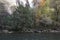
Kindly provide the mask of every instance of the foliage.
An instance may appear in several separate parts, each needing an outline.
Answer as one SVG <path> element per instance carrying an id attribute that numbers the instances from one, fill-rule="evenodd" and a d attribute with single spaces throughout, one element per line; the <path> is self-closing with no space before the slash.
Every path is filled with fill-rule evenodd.
<path id="1" fill-rule="evenodd" d="M 52 1 L 48 0 L 44 1 L 46 0 L 41 0 L 43 1 L 39 4 L 38 5 L 36 9 L 35 7 L 35 11 L 36 15 L 35 14 L 36 18 L 35 16 L 36 24 L 37 25 L 39 25 L 37 26 L 43 29 L 46 28 L 44 29 L 49 29 L 52 23 L 52 15 L 54 11 L 54 9 L 50 7 L 50 2 Z M 54 16 L 53 15 L 53 17 L 54 17 Z"/>
<path id="2" fill-rule="evenodd" d="M 60 26 L 58 22 L 60 22 L 60 4 L 59 3 L 60 3 L 60 1 L 59 0 L 43 0 L 43 1 L 41 1 L 41 3 L 37 3 L 37 1 L 36 0 L 34 1 L 34 5 L 36 7 L 30 8 L 30 6 L 28 0 L 26 0 L 26 4 L 25 7 L 22 5 L 19 4 L 19 6 L 16 8 L 16 11 L 13 12 L 13 14 L 10 15 L 8 14 L 7 13 L 6 10 L 4 10 L 4 6 L 3 6 L 4 4 L 1 5 L 1 3 L 0 3 L 1 6 L 0 6 L 0 14 L 3 14 L 0 16 L 0 25 L 3 29 L 6 29 L 10 31 L 19 31 L 20 33 L 21 31 L 29 30 L 29 29 L 35 29 L 35 28 L 39 30 L 40 29 L 41 30 L 42 29 L 42 30 L 48 30 L 48 29 L 57 29 Z M 1 10 L 3 8 L 3 10 Z M 6 13 L 5 15 L 4 13 Z M 53 2 L 55 2 L 53 3 Z M 39 4 L 37 5 L 37 4 Z M 34 9 L 32 10 L 32 9 Z M 3 15 L 4 14 L 4 15 Z"/>
<path id="3" fill-rule="evenodd" d="M 8 23 L 6 24 L 11 25 L 9 26 L 13 28 L 12 29 L 16 31 L 17 30 L 22 30 L 24 28 L 31 28 L 33 24 L 33 19 L 32 21 L 33 17 L 32 12 L 27 8 L 22 6 L 21 4 L 19 7 L 17 7 L 16 11 L 12 14 L 8 20 Z"/>

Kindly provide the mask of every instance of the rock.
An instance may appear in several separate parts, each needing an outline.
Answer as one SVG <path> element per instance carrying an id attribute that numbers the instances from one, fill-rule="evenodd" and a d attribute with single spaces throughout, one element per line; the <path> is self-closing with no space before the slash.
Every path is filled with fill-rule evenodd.
<path id="1" fill-rule="evenodd" d="M 34 33 L 40 33 L 38 31 L 34 31 Z"/>
<path id="2" fill-rule="evenodd" d="M 8 33 L 10 31 L 6 30 L 2 30 L 3 33 Z"/>
<path id="3" fill-rule="evenodd" d="M 9 33 L 13 33 L 13 31 L 9 31 L 11 32 L 7 32 Z"/>

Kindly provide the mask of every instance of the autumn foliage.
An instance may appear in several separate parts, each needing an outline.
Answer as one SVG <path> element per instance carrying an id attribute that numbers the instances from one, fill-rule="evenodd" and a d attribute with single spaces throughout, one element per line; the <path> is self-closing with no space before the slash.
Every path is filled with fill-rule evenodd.
<path id="1" fill-rule="evenodd" d="M 40 6 L 44 6 L 46 1 L 47 0 L 40 0 Z"/>

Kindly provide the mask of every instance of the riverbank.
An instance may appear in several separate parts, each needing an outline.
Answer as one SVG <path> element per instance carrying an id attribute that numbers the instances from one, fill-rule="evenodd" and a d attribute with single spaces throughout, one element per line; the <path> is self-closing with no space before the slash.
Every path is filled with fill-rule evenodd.
<path id="1" fill-rule="evenodd" d="M 0 31 L 0 33 L 10 33 L 8 34 L 15 33 L 43 33 L 41 32 L 45 33 L 43 32 L 48 33 L 46 32 L 53 33 L 60 33 L 60 31 L 56 30 L 48 30 L 36 31 L 38 30 L 32 31 L 20 31 L 22 32 L 18 31 L 13 31 L 4 30 Z"/>

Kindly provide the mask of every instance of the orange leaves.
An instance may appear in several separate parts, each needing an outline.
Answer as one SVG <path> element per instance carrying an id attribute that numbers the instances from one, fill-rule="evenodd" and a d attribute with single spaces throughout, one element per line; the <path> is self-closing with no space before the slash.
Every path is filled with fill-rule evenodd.
<path id="1" fill-rule="evenodd" d="M 39 7 L 39 6 L 43 7 L 45 5 L 46 1 L 47 0 L 33 0 L 35 6 Z"/>
<path id="2" fill-rule="evenodd" d="M 42 6 L 42 8 L 45 4 L 46 0 L 40 0 L 40 6 Z"/>

